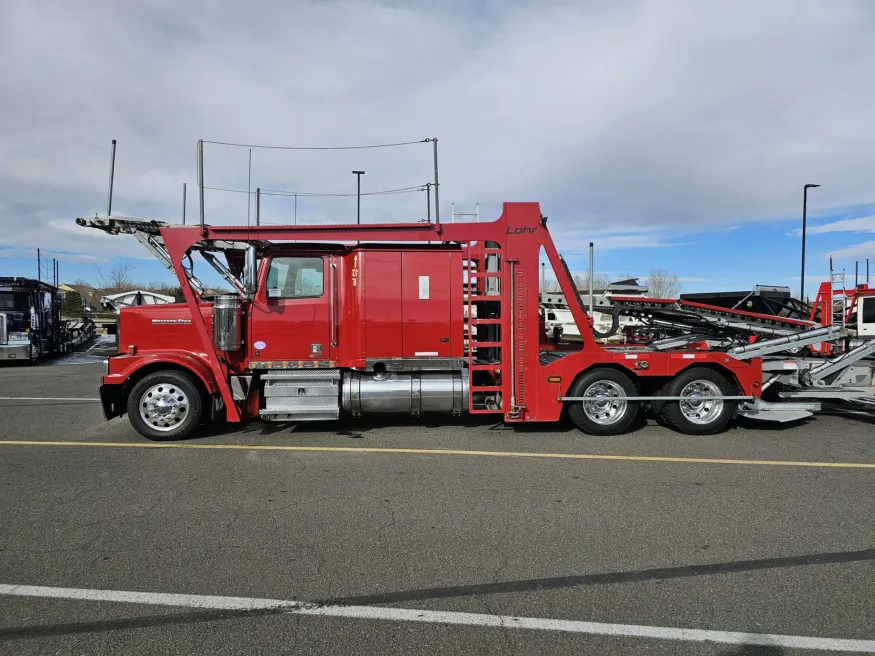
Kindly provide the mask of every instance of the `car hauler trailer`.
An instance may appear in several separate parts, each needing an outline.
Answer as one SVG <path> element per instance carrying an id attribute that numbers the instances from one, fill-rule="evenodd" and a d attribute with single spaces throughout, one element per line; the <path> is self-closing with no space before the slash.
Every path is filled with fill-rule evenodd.
<path id="1" fill-rule="evenodd" d="M 35 363 L 45 357 L 62 354 L 72 350 L 94 336 L 94 323 L 87 317 L 71 320 L 63 320 L 61 316 L 61 299 L 57 288 L 47 283 L 23 277 L 0 277 L 0 361 Z"/>
<path id="2" fill-rule="evenodd" d="M 824 399 L 873 404 L 872 363 L 865 359 L 875 351 L 875 341 L 865 341 L 830 359 L 816 349 L 848 338 L 847 325 L 773 325 L 752 320 L 753 332 L 738 329 L 736 317 L 709 317 L 706 323 L 726 325 L 723 341 L 692 334 L 671 345 L 601 346 L 593 338 L 591 323 L 537 203 L 505 203 L 502 215 L 494 222 L 284 226 L 173 226 L 156 221 L 107 217 L 79 218 L 76 223 L 115 234 L 133 234 L 178 277 L 187 303 L 126 308 L 119 313 L 119 354 L 109 357 L 100 395 L 107 420 L 126 413 L 139 433 L 155 440 L 188 436 L 207 417 L 236 423 L 250 417 L 289 422 L 329 420 L 372 413 L 493 414 L 510 423 L 558 421 L 565 411 L 583 432 L 609 436 L 627 430 L 646 404 L 668 425 L 687 434 L 720 433 L 736 414 L 785 421 L 810 415 Z M 582 338 L 578 344 L 556 343 L 548 337 L 539 308 L 539 263 L 543 253 L 552 268 Z M 200 253 L 236 291 L 207 302 L 192 267 L 191 252 Z"/>

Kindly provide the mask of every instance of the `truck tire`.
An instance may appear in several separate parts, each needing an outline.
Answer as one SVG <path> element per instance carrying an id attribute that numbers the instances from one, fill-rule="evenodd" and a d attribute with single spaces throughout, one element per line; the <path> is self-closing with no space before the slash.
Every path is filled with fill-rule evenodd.
<path id="1" fill-rule="evenodd" d="M 610 436 L 620 434 L 628 430 L 637 417 L 639 404 L 633 401 L 624 401 L 622 397 L 635 396 L 637 392 L 635 384 L 627 375 L 614 369 L 600 368 L 588 372 L 579 378 L 571 388 L 568 395 L 574 397 L 592 397 L 594 401 L 568 401 L 568 415 L 577 428 L 588 434 L 602 436 Z"/>
<path id="2" fill-rule="evenodd" d="M 717 399 L 708 400 L 708 396 L 725 396 L 733 394 L 733 385 L 724 375 L 712 369 L 701 367 L 695 367 L 683 371 L 668 382 L 658 394 L 666 396 L 689 396 L 691 401 L 666 401 L 653 404 L 653 409 L 662 423 L 680 432 L 691 435 L 710 435 L 723 432 L 735 414 L 736 402 Z"/>
<path id="3" fill-rule="evenodd" d="M 26 364 L 31 366 L 39 363 L 42 358 L 43 353 L 41 343 L 39 339 L 35 337 L 31 345 L 28 357 Z"/>
<path id="4" fill-rule="evenodd" d="M 128 397 L 127 412 L 132 426 L 143 436 L 152 440 L 165 440 L 182 439 L 189 436 L 199 426 L 203 412 L 203 405 L 200 391 L 192 375 L 179 371 L 159 371 L 148 375 L 136 383 Z"/>

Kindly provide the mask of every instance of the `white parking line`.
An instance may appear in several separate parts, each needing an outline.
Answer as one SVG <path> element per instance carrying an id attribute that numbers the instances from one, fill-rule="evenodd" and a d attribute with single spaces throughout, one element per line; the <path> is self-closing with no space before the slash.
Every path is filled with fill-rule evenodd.
<path id="1" fill-rule="evenodd" d="M 81 398 L 59 397 L 0 397 L 0 400 L 15 400 L 38 401 L 67 401 L 90 402 L 99 402 L 100 398 Z"/>
<path id="2" fill-rule="evenodd" d="M 289 600 L 235 597 L 49 587 L 5 584 L 0 584 L 0 595 L 127 603 L 222 610 L 275 610 L 300 615 L 490 627 L 671 640 L 689 642 L 709 642 L 733 645 L 752 645 L 794 649 L 841 651 L 863 653 L 875 653 L 875 640 L 864 640 L 753 633 L 548 619 L 544 618 L 523 617 L 366 606 L 320 605 Z"/>

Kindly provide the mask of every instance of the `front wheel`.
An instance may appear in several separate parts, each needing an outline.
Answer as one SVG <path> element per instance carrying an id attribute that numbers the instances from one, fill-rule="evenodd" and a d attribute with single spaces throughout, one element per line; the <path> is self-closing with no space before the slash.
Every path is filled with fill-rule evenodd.
<path id="1" fill-rule="evenodd" d="M 40 340 L 35 337 L 31 345 L 29 355 L 27 362 L 28 365 L 34 365 L 38 364 L 42 357 L 43 353 Z"/>
<path id="2" fill-rule="evenodd" d="M 181 439 L 190 435 L 199 425 L 203 410 L 201 394 L 193 378 L 188 374 L 176 371 L 159 371 L 146 376 L 135 385 L 128 398 L 127 413 L 134 428 L 142 435 L 152 440 L 162 440 Z"/>
<path id="3" fill-rule="evenodd" d="M 568 392 L 570 397 L 584 397 L 584 401 L 568 401 L 569 416 L 577 428 L 588 434 L 603 436 L 610 436 L 622 433 L 629 429 L 635 420 L 639 407 L 637 402 L 625 400 L 630 396 L 636 396 L 636 388 L 632 380 L 620 371 L 609 369 L 595 369 L 581 376 Z"/>
<path id="4" fill-rule="evenodd" d="M 661 395 L 684 397 L 679 401 L 667 401 L 655 406 L 661 420 L 669 426 L 683 433 L 693 435 L 710 435 L 722 432 L 735 414 L 736 402 L 717 397 L 733 395 L 733 387 L 729 380 L 722 374 L 711 369 L 696 367 L 682 372 L 666 384 L 662 391 Z"/>

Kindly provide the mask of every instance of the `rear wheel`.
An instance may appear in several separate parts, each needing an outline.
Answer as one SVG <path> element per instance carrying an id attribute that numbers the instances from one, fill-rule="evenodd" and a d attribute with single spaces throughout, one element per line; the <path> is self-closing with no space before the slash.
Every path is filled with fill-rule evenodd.
<path id="1" fill-rule="evenodd" d="M 721 432 L 725 429 L 735 413 L 736 402 L 714 397 L 733 395 L 733 386 L 724 375 L 711 369 L 698 367 L 683 371 L 664 386 L 659 395 L 685 397 L 679 401 L 667 401 L 659 403 L 657 410 L 663 423 L 685 434 L 698 435 L 709 435 Z"/>
<path id="2" fill-rule="evenodd" d="M 200 391 L 192 376 L 186 373 L 177 371 L 159 371 L 146 376 L 135 385 L 128 398 L 127 413 L 134 428 L 143 436 L 153 440 L 163 440 L 180 439 L 187 437 L 197 428 L 201 420 L 203 404 Z"/>
<path id="3" fill-rule="evenodd" d="M 639 407 L 637 402 L 624 400 L 627 397 L 636 395 L 636 388 L 632 380 L 621 372 L 611 369 L 595 369 L 583 375 L 570 389 L 569 396 L 586 398 L 586 400 L 568 402 L 569 416 L 577 428 L 588 434 L 604 436 L 616 435 L 627 431 L 636 418 Z"/>

